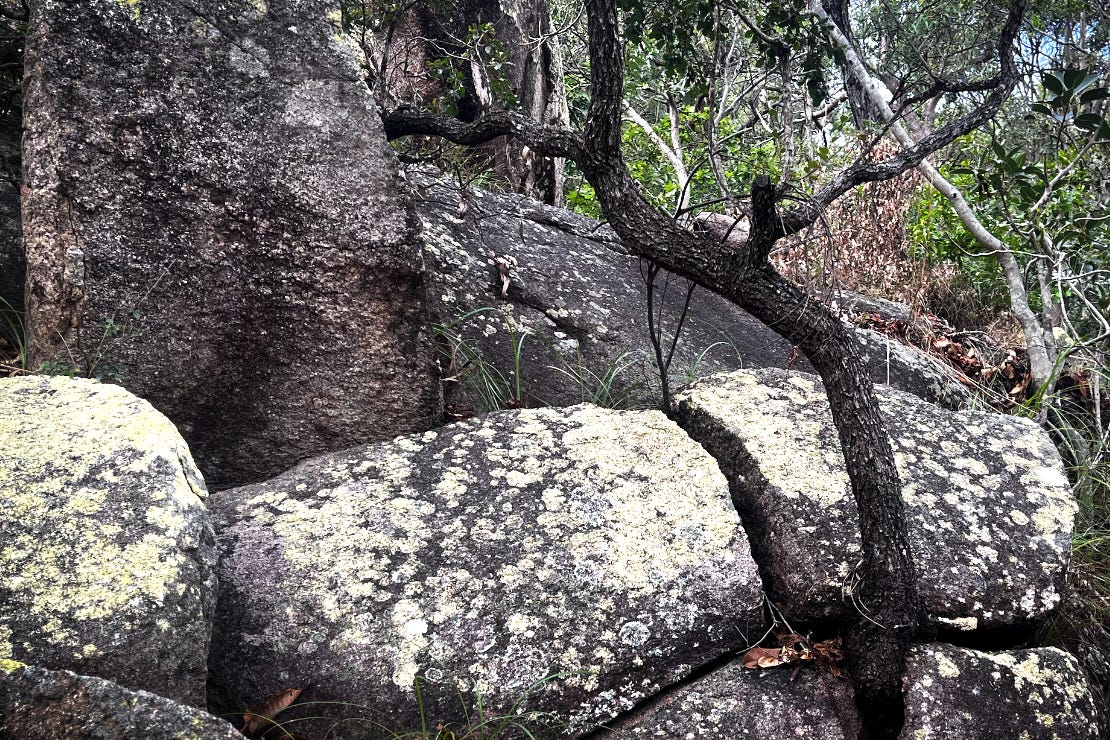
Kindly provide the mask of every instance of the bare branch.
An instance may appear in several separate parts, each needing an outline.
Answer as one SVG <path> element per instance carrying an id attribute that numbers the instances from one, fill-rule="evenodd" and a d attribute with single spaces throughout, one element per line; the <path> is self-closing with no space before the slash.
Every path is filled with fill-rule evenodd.
<path id="1" fill-rule="evenodd" d="M 540 155 L 552 157 L 564 157 L 576 161 L 582 156 L 583 147 L 580 135 L 572 130 L 546 126 L 514 111 L 495 110 L 486 112 L 474 122 L 466 122 L 444 115 L 423 111 L 407 106 L 401 106 L 385 113 L 383 119 L 386 135 L 389 140 L 412 135 L 438 136 L 460 145 L 473 146 L 485 143 L 501 136 L 511 136 L 520 140 Z"/>

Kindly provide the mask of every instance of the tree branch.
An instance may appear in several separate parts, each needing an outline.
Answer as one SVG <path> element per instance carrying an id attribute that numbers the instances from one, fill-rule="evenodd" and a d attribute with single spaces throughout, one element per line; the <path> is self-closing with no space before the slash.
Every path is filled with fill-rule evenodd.
<path id="1" fill-rule="evenodd" d="M 465 122 L 445 115 L 427 112 L 408 106 L 401 106 L 386 112 L 382 116 L 387 139 L 392 140 L 405 136 L 416 135 L 437 136 L 457 144 L 468 146 L 480 145 L 502 136 L 510 136 L 518 139 L 542 156 L 567 158 L 576 161 L 582 157 L 583 148 L 581 136 L 575 131 L 543 125 L 514 111 L 495 110 L 486 112 L 473 122 Z"/>
<path id="2" fill-rule="evenodd" d="M 996 77 L 998 84 L 984 101 L 973 110 L 916 142 L 905 133 L 887 102 L 883 84 L 870 74 L 846 37 L 828 15 L 818 0 L 811 0 L 809 9 L 823 21 L 829 34 L 845 54 L 851 74 L 861 83 L 904 148 L 896 155 L 876 163 L 867 162 L 861 158 L 840 173 L 803 205 L 782 217 L 786 234 L 795 233 L 812 225 L 827 206 L 850 189 L 867 182 L 891 179 L 921 164 L 929 155 L 977 128 L 994 116 L 1008 98 L 1019 78 L 1013 47 L 1029 0 L 1012 0 L 1005 25 L 1000 33 L 999 48 L 999 73 Z"/>

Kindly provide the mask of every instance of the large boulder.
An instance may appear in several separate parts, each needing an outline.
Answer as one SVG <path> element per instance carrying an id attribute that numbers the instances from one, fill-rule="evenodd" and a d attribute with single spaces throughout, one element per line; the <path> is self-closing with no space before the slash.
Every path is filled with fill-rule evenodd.
<path id="1" fill-rule="evenodd" d="M 416 204 L 422 220 L 429 266 L 434 275 L 433 300 L 446 350 L 453 351 L 460 380 L 472 379 L 471 388 L 448 384 L 448 400 L 483 407 L 502 405 L 517 393 L 514 375 L 519 357 L 523 401 L 529 405 L 567 405 L 590 399 L 632 406 L 660 406 L 659 377 L 649 339 L 645 282 L 640 261 L 629 255 L 610 228 L 581 216 L 525 198 L 460 187 L 420 169 L 409 171 L 421 194 Z M 813 368 L 783 339 L 743 310 L 702 288 L 694 292 L 669 374 L 672 389 L 714 372 L 747 368 Z M 895 343 L 889 346 L 881 335 L 860 328 L 858 332 L 874 381 L 890 384 L 952 408 L 966 403 L 969 395 L 947 368 L 915 348 Z M 663 329 L 666 350 L 687 295 L 687 282 L 662 271 L 656 278 L 656 307 Z M 481 358 L 480 365 L 470 357 L 471 350 Z"/>
<path id="2" fill-rule="evenodd" d="M 950 366 L 916 348 L 873 330 L 854 326 L 853 331 L 860 348 L 863 359 L 875 381 L 913 394 L 923 399 L 952 410 L 957 410 L 971 406 L 973 402 L 973 395 L 969 388 L 958 380 L 956 373 Z"/>
<path id="3" fill-rule="evenodd" d="M 13 661 L 0 659 L 0 737 L 24 740 L 197 740 L 242 740 L 243 736 L 229 723 L 199 710 L 142 690 L 132 691 L 105 679 L 23 665 Z"/>
<path id="4" fill-rule="evenodd" d="M 997 740 L 1001 738 L 1022 738 L 1026 740 L 1093 740 L 1098 737 L 1096 704 L 1086 679 L 1074 656 L 1053 648 L 986 653 L 942 644 L 929 644 L 912 647 L 906 662 L 905 681 L 906 723 L 900 736 L 904 740 Z M 847 680 L 808 666 L 789 665 L 769 670 L 749 670 L 737 660 L 661 695 L 613 725 L 606 738 L 747 738 L 765 740 L 794 737 L 828 740 L 858 737 L 859 718 Z"/>
<path id="5" fill-rule="evenodd" d="M 204 706 L 206 657 L 215 599 L 215 540 L 204 504 L 205 488 L 184 441 L 165 417 L 121 388 L 91 380 L 28 376 L 0 381 L 0 657 L 112 679 L 127 687 L 144 689 L 193 705 Z"/>
<path id="6" fill-rule="evenodd" d="M 232 713 L 284 689 L 314 685 L 314 700 L 364 704 L 363 722 L 347 726 L 348 737 L 376 737 L 375 731 L 462 720 L 464 712 L 542 711 L 570 732 L 593 728 L 707 662 L 760 637 L 763 623 L 761 585 L 723 476 L 711 458 L 659 412 L 614 412 L 582 404 L 573 408 L 511 411 L 310 460 L 273 480 L 221 493 L 212 502 L 221 549 L 219 606 L 210 664 L 213 708 Z"/>
<path id="7" fill-rule="evenodd" d="M 502 397 L 515 395 L 516 348 L 519 343 L 523 402 L 529 405 L 570 405 L 589 399 L 631 406 L 660 406 L 659 377 L 649 341 L 645 287 L 639 260 L 629 255 L 611 229 L 587 218 L 519 196 L 491 193 L 473 187 L 462 193 L 456 185 L 418 170 L 412 172 L 422 194 L 416 204 L 423 223 L 429 269 L 434 273 L 434 301 L 438 322 L 480 354 L 485 364 L 504 377 Z M 786 367 L 792 357 L 791 346 L 744 311 L 700 288 L 694 292 L 671 370 L 672 387 L 688 382 L 698 375 L 743 367 Z M 662 272 L 657 278 L 656 311 L 661 309 L 667 344 L 686 298 L 686 282 Z M 488 392 L 466 394 L 467 388 L 448 385 L 448 399 L 488 407 Z M 608 373 L 617 368 L 621 370 L 609 383 Z M 463 353 L 456 351 L 457 365 L 463 365 Z"/>
<path id="8" fill-rule="evenodd" d="M 1097 708 L 1086 677 L 1074 656 L 1055 648 L 1047 648 L 988 653 L 944 645 L 923 645 L 912 649 L 907 659 L 905 675 L 906 723 L 901 736 L 905 740 L 994 740 L 998 738 L 1019 738 L 1031 740 L 1094 740 L 1099 737 Z"/>
<path id="9" fill-rule="evenodd" d="M 814 667 L 790 667 L 762 670 L 744 668 L 742 660 L 736 660 L 664 694 L 613 724 L 601 737 L 670 740 L 681 738 L 749 738 L 753 740 L 777 740 L 796 737 L 812 740 L 841 740 L 858 737 L 859 724 L 851 687 L 846 678 L 818 672 Z"/>
<path id="10" fill-rule="evenodd" d="M 426 428 L 438 419 L 439 382 L 425 315 L 424 271 L 415 218 L 354 53 L 341 33 L 338 4 L 322 0 L 142 0 L 45 0 L 33 3 L 26 57 L 23 226 L 28 262 L 28 326 L 32 367 L 45 363 L 81 374 L 114 378 L 164 412 L 179 426 L 213 488 L 264 479 L 313 454 Z"/>
<path id="11" fill-rule="evenodd" d="M 1025 629 L 1044 619 L 1058 604 L 1069 555 L 1075 505 L 1058 454 L 1044 431 L 1030 420 L 992 414 L 946 411 L 905 393 L 879 387 L 879 403 L 888 428 L 902 485 L 912 549 L 927 610 L 941 625 L 958 629 Z M 858 516 L 824 390 L 818 379 L 807 375 L 763 370 L 737 372 L 706 379 L 678 396 L 678 420 L 723 466 L 771 595 L 790 619 L 814 620 L 847 616 L 856 607 L 846 598 L 860 554 Z"/>

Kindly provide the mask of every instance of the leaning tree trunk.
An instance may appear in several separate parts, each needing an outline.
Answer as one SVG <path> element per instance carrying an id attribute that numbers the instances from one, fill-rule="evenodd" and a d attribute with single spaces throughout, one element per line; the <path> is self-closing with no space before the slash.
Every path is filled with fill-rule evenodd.
<path id="1" fill-rule="evenodd" d="M 629 249 L 728 298 L 800 348 L 822 376 L 859 513 L 863 551 L 858 599 L 867 609 L 845 637 L 851 676 L 866 733 L 875 738 L 896 738 L 904 719 L 901 678 L 904 656 L 923 616 L 896 466 L 872 385 L 856 342 L 836 316 L 777 273 L 767 260 L 772 246 L 783 233 L 774 207 L 774 187 L 766 176 L 757 177 L 752 193 L 752 224 L 747 250 L 735 250 L 726 244 L 679 229 L 672 220 L 649 205 L 632 178 L 622 158 L 620 124 L 623 83 L 623 55 L 614 0 L 587 0 L 591 57 L 592 96 L 579 166 L 596 191 L 606 216 Z"/>

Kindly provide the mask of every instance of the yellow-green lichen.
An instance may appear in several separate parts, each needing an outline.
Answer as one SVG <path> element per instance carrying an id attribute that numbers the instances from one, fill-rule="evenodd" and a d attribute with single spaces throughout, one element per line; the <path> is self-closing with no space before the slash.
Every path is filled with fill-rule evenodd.
<path id="1" fill-rule="evenodd" d="M 922 579 L 933 592 L 953 595 L 952 575 L 966 584 L 959 603 L 947 602 L 927 605 L 953 617 L 972 616 L 985 621 L 1008 621 L 1015 612 L 1024 616 L 1042 614 L 1059 602 L 1052 575 L 1063 570 L 1068 556 L 1066 539 L 1076 510 L 1057 456 L 1041 428 L 1018 419 L 943 411 L 902 393 L 879 392 L 879 401 L 887 420 Z M 804 579 L 829 589 L 805 598 L 820 600 L 840 584 L 843 564 L 856 560 L 842 555 L 848 542 L 858 543 L 858 532 L 849 525 L 842 544 L 822 540 L 804 525 L 856 517 L 844 461 L 823 388 L 810 378 L 767 371 L 740 371 L 704 381 L 676 398 L 693 428 L 726 429 L 747 452 L 738 460 L 750 506 L 772 508 L 771 518 L 797 519 L 801 525 L 771 535 L 779 550 L 806 552 L 797 567 L 808 570 Z M 935 544 L 961 541 L 970 557 L 953 572 L 951 559 Z M 1008 566 L 1006 588 L 995 578 L 1002 564 Z M 993 604 L 970 607 L 989 595 Z M 971 608 L 972 614 L 951 611 Z"/>
<path id="2" fill-rule="evenodd" d="M 137 24 L 141 19 L 141 8 L 142 0 L 116 0 L 118 4 L 130 13 Z"/>
<path id="3" fill-rule="evenodd" d="M 64 644 L 78 638 L 61 623 L 105 618 L 141 605 L 160 605 L 180 579 L 185 556 L 179 551 L 188 511 L 203 509 L 204 486 L 185 444 L 171 423 L 144 401 L 115 386 L 89 380 L 38 376 L 0 381 L 0 507 L 20 525 L 9 532 L 0 555 L 0 575 L 26 609 L 41 620 L 42 634 L 35 638 Z M 87 649 L 84 642 L 71 645 L 81 653 Z"/>
<path id="4" fill-rule="evenodd" d="M 26 667 L 24 663 L 5 658 L 0 658 L 0 672 L 11 673 L 15 671 Z"/>
<path id="5" fill-rule="evenodd" d="M 750 582 L 754 599 L 759 584 L 725 480 L 712 457 L 658 412 L 619 413 L 581 405 L 570 409 L 523 410 L 419 435 L 328 459 L 311 477 L 328 486 L 292 479 L 281 493 L 271 483 L 235 504 L 243 528 L 271 533 L 281 549 L 282 572 L 296 577 L 290 614 L 319 614 L 338 628 L 327 638 L 333 651 L 358 650 L 393 685 L 411 691 L 413 679 L 452 662 L 456 686 L 504 693 L 516 682 L 531 682 L 555 673 L 574 673 L 570 681 L 596 690 L 598 674 L 621 656 L 686 628 L 717 608 L 734 614 L 735 598 L 719 604 L 690 594 L 686 572 L 706 568 L 723 575 L 722 592 Z M 649 630 L 636 620 L 599 634 L 611 617 L 617 595 L 669 614 Z M 466 647 L 449 634 L 464 629 Z M 653 654 L 627 656 L 647 663 Z M 583 588 L 592 594 L 583 605 Z"/>

